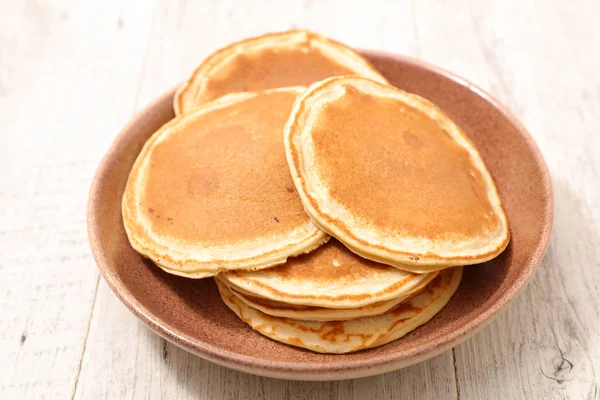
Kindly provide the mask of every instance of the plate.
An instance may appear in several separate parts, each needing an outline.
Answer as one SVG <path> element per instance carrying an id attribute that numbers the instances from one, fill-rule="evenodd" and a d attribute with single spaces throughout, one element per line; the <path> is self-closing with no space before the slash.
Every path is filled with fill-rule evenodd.
<path id="1" fill-rule="evenodd" d="M 479 150 L 495 180 L 509 220 L 512 235 L 510 245 L 501 256 L 482 265 L 466 267 L 460 287 L 446 307 L 429 322 L 401 339 L 381 347 L 343 355 L 320 354 L 275 342 L 253 331 L 222 303 L 213 279 L 191 280 L 167 274 L 136 253 L 128 243 L 121 217 L 121 199 L 130 169 L 147 138 L 163 124 L 173 118 L 172 101 L 174 90 L 168 92 L 135 116 L 116 138 L 97 170 L 91 189 L 88 207 L 88 235 L 94 257 L 102 275 L 117 296 L 139 318 L 158 334 L 177 345 L 205 359 L 237 370 L 270 377 L 304 380 L 326 380 L 356 378 L 387 372 L 425 360 L 453 347 L 479 330 L 510 302 L 531 278 L 547 247 L 553 216 L 552 188 L 548 170 L 536 145 L 526 130 L 509 111 L 481 89 L 461 78 L 441 69 L 407 57 L 377 52 L 362 52 L 397 87 L 420 95 L 435 103 L 463 128 Z"/>

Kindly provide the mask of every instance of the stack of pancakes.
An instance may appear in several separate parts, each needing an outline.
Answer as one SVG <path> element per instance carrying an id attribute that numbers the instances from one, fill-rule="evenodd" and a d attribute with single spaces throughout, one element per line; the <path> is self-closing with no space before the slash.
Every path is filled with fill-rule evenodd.
<path id="1" fill-rule="evenodd" d="M 459 285 L 463 266 L 488 261 L 502 252 L 509 242 L 509 228 L 495 185 L 479 153 L 461 129 L 432 102 L 391 86 L 369 62 L 344 45 L 308 31 L 293 31 L 266 35 L 234 44 L 209 56 L 178 91 L 173 102 L 176 117 L 156 132 L 146 143 L 132 168 L 122 202 L 123 221 L 132 247 L 166 272 L 190 278 L 215 277 L 222 299 L 229 308 L 256 331 L 281 342 L 325 353 L 345 353 L 382 345 L 403 336 L 429 320 L 445 306 Z"/>

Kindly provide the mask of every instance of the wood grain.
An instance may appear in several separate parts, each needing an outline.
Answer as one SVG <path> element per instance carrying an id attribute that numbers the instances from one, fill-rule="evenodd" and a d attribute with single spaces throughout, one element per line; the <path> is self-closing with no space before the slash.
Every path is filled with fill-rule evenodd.
<path id="1" fill-rule="evenodd" d="M 354 8 L 346 1 L 265 1 L 261 3 L 166 1 L 84 3 L 70 0 L 44 4 L 30 1 L 0 3 L 0 168 L 0 281 L 2 313 L 0 317 L 0 398 L 96 398 L 308 399 L 421 398 L 425 399 L 538 398 L 600 399 L 600 248 L 600 174 L 598 122 L 600 115 L 600 31 L 595 23 L 600 10 L 598 1 L 467 1 L 357 2 Z M 540 146 L 552 173 L 556 200 L 555 228 L 547 255 L 533 282 L 495 322 L 456 349 L 413 367 L 370 378 L 336 382 L 294 382 L 257 377 L 219 367 L 180 350 L 152 333 L 129 313 L 99 278 L 87 245 L 85 215 L 87 192 L 95 167 L 117 131 L 136 110 L 187 76 L 200 60 L 219 47 L 247 36 L 294 27 L 314 29 L 357 47 L 382 49 L 416 56 L 460 74 L 494 94 L 524 122 Z"/>
<path id="2" fill-rule="evenodd" d="M 141 59 L 139 48 L 144 18 L 135 23 L 130 31 L 122 32 L 118 25 L 119 18 L 134 11 L 117 4 L 82 4 L 78 2 L 43 4 L 31 2 L 1 2 L 0 7 L 0 105 L 1 137 L 0 232 L 1 276 L 0 371 L 3 380 L 0 389 L 0 398 L 66 398 L 72 395 L 78 376 L 79 367 L 99 277 L 86 242 L 85 218 L 87 191 L 96 165 L 115 133 L 131 114 L 136 87 L 127 83 L 137 76 Z"/>

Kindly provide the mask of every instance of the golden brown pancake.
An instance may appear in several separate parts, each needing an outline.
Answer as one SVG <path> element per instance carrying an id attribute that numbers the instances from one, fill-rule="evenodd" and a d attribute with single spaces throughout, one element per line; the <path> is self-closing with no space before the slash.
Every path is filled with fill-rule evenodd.
<path id="1" fill-rule="evenodd" d="M 123 199 L 123 212 L 125 227 L 131 243 L 137 251 L 150 258 L 167 272 L 197 278 L 209 276 L 228 269 L 258 269 L 282 263 L 290 256 L 309 251 L 326 241 L 327 236 L 315 226 L 304 212 L 287 169 L 283 144 L 283 127 L 295 100 L 302 88 L 289 88 L 227 96 L 200 108 L 196 112 L 176 119 L 164 126 L 149 139 L 135 163 L 130 175 Z"/>
<path id="2" fill-rule="evenodd" d="M 330 308 L 288 304 L 242 293 L 230 286 L 227 288 L 243 302 L 249 306 L 266 314 L 274 316 L 310 321 L 338 321 L 354 319 L 382 314 L 404 302 L 408 301 L 426 287 L 437 275 L 437 273 L 431 273 L 409 292 L 393 299 L 378 302 L 360 307 L 350 308 Z"/>
<path id="3" fill-rule="evenodd" d="M 235 43 L 218 51 L 206 59 L 194 72 L 190 78 L 179 90 L 174 99 L 174 108 L 177 115 L 189 112 L 198 106 L 229 93 L 256 91 L 278 87 L 305 86 L 328 77 L 342 75 L 362 75 L 386 83 L 385 78 L 376 71 L 366 60 L 349 48 L 342 44 L 315 33 L 302 30 L 295 30 L 286 32 L 273 33 Z"/>
<path id="4" fill-rule="evenodd" d="M 226 285 L 217 280 L 219 291 L 224 302 L 239 318 L 261 334 L 280 342 L 322 353 L 347 353 L 380 346 L 402 337 L 427 322 L 447 304 L 459 285 L 463 267 L 445 269 L 420 293 L 408 301 L 380 315 L 343 321 L 308 321 L 277 317 L 269 315 L 249 306 L 232 293 Z"/>
<path id="5" fill-rule="evenodd" d="M 294 181 L 307 212 L 316 224 L 362 256 L 414 272 L 437 270 L 453 265 L 481 263 L 495 257 L 505 249 L 509 239 L 508 225 L 492 178 L 476 149 L 461 129 L 434 104 L 416 95 L 360 77 L 336 77 L 312 85 L 298 100 L 286 127 L 285 142 L 288 160 Z"/>
<path id="6" fill-rule="evenodd" d="M 289 259 L 286 264 L 260 271 L 232 271 L 221 274 L 218 278 L 240 293 L 291 305 L 295 305 L 342 309 L 362 307 L 408 295 L 435 277 L 436 273 L 415 274 L 365 259 L 356 255 L 335 239 L 308 254 Z"/>

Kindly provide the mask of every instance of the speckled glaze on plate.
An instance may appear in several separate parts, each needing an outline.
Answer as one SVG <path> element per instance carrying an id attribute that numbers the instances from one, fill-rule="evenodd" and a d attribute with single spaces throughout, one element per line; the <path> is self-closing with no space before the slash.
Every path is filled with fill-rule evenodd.
<path id="1" fill-rule="evenodd" d="M 127 240 L 121 216 L 121 199 L 129 171 L 146 139 L 164 123 L 173 118 L 172 101 L 174 90 L 164 95 L 133 118 L 117 137 L 98 169 L 91 188 L 88 207 L 88 233 L 92 251 L 99 268 L 107 283 L 128 308 L 158 334 L 177 345 L 208 360 L 237 370 L 270 377 L 304 380 L 326 380 L 362 377 L 386 372 L 419 362 L 451 348 L 479 330 L 512 300 L 531 277 L 542 258 L 549 240 L 553 216 L 552 188 L 548 170 L 536 145 L 524 127 L 497 101 L 476 86 L 448 72 L 413 59 L 385 53 L 362 52 L 397 87 L 420 95 L 434 102 L 461 126 L 477 147 L 495 180 L 509 221 L 512 236 L 509 246 L 498 258 L 479 266 L 465 267 L 462 281 L 458 290 L 446 307 L 429 322 L 399 340 L 377 348 L 344 355 L 319 354 L 275 342 L 255 332 L 224 305 L 219 296 L 213 279 L 193 280 L 169 275 L 135 252 Z"/>

